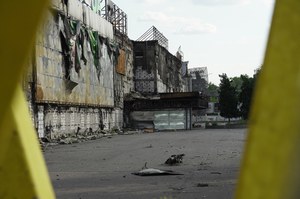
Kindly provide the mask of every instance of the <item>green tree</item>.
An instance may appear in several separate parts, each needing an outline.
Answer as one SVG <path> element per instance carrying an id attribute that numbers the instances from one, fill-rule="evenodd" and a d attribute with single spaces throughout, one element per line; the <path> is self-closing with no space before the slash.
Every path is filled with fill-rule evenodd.
<path id="1" fill-rule="evenodd" d="M 248 75 L 241 75 L 242 82 L 241 91 L 239 95 L 240 111 L 241 115 L 245 120 L 248 119 L 251 106 L 251 104 L 255 87 L 256 81 L 260 71 L 260 69 L 256 69 L 255 73 L 252 78 L 247 76 Z"/>
<path id="2" fill-rule="evenodd" d="M 218 89 L 219 91 L 219 87 L 212 83 L 209 83 L 207 89 L 207 94 L 210 98 L 210 101 L 213 102 L 218 102 L 218 98 L 219 94 Z"/>
<path id="3" fill-rule="evenodd" d="M 236 117 L 239 115 L 237 107 L 238 103 L 237 93 L 235 88 L 236 87 L 232 86 L 230 79 L 227 76 L 227 75 L 223 73 L 222 75 L 219 75 L 220 79 L 219 92 L 219 103 L 220 115 L 223 117 L 227 118 L 230 123 L 230 121 L 231 118 Z"/>
<path id="4" fill-rule="evenodd" d="M 238 94 L 241 92 L 241 89 L 243 81 L 241 77 L 232 77 L 234 78 L 230 78 L 231 84 L 236 90 Z"/>
<path id="5" fill-rule="evenodd" d="M 251 105 L 253 89 L 254 89 L 254 79 L 247 76 L 241 75 L 242 82 L 241 91 L 239 95 L 240 111 L 241 116 L 242 116 L 244 120 L 248 119 L 250 107 Z"/>

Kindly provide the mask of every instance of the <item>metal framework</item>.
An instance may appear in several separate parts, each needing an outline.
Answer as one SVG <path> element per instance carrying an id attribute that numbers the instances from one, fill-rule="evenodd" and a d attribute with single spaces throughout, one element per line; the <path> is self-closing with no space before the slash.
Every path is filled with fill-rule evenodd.
<path id="1" fill-rule="evenodd" d="M 137 39 L 137 41 L 142 41 L 157 40 L 159 44 L 160 45 L 165 48 L 168 49 L 168 39 L 159 31 L 158 30 L 156 27 L 152 26 L 151 28 L 147 30 L 144 34 Z"/>
<path id="2" fill-rule="evenodd" d="M 114 28 L 115 32 L 120 33 L 123 35 L 127 36 L 128 32 L 127 25 L 127 14 L 123 11 L 114 3 L 110 0 L 78 0 L 80 1 L 102 17 L 104 18 L 112 24 Z"/>
<path id="3" fill-rule="evenodd" d="M 114 30 L 122 34 L 127 36 L 128 32 L 127 25 L 127 14 L 122 10 L 114 3 L 110 0 L 102 0 L 100 1 L 105 3 L 104 7 L 101 8 L 101 16 L 111 23 L 113 24 Z"/>

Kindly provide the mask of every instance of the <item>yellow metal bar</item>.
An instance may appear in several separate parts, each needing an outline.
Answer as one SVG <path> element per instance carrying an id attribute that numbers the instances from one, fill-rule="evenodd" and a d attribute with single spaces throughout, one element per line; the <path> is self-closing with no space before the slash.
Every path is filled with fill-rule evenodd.
<path id="1" fill-rule="evenodd" d="M 0 20 L 1 24 L 0 39 L 0 63 L 1 67 L 0 78 L 0 91 L 1 95 L 0 104 L 0 123 L 4 116 L 4 112 L 8 107 L 18 81 L 22 73 L 25 60 L 29 52 L 35 38 L 35 32 L 43 14 L 49 2 L 45 0 L 30 0 L 22 1 L 2 0 L 0 4 Z"/>
<path id="2" fill-rule="evenodd" d="M 300 142 L 300 112 L 299 108 L 300 98 L 300 0 L 277 0 L 274 12 L 273 20 L 264 63 L 259 79 L 256 92 L 250 121 L 250 125 L 248 141 L 245 152 L 236 198 L 239 199 L 284 199 L 299 198 L 300 196 L 298 189 L 300 180 L 299 172 L 300 166 L 299 162 Z"/>
<path id="3" fill-rule="evenodd" d="M 0 6 L 0 19 L 2 28 L 0 34 L 0 58 L 1 62 L 0 85 L 0 91 L 1 95 L 0 102 L 0 198 L 33 199 L 33 198 L 46 199 L 51 199 L 55 198 L 46 167 L 38 142 L 36 133 L 33 126 L 26 102 L 25 98 L 20 87 L 16 88 L 17 83 L 20 79 L 25 61 L 35 37 L 35 32 L 43 14 L 47 7 L 49 1 L 37 0 L 29 0 L 27 1 L 1 1 Z"/>
<path id="4" fill-rule="evenodd" d="M 9 124 L 4 126 L 6 129 L 1 128 L 2 135 L 6 133 L 5 140 L 1 140 L 1 145 L 5 143 L 6 147 L 5 154 L 1 150 L 1 160 L 0 164 L 1 168 L 0 173 L 0 179 L 1 183 L 0 190 L 0 198 L 25 198 L 33 199 L 31 198 L 50 199 L 55 198 L 46 168 L 42 155 L 34 128 L 31 121 L 26 102 L 20 87 L 18 87 L 12 103 L 10 106 L 10 110 L 6 118 L 9 120 Z"/>

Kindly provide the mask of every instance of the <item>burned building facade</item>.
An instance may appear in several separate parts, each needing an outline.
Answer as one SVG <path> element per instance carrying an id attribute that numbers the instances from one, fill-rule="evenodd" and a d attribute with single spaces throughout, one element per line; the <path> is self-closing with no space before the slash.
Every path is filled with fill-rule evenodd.
<path id="1" fill-rule="evenodd" d="M 168 51 L 168 40 L 154 27 L 152 27 L 142 35 L 137 41 L 133 41 L 134 57 L 134 73 L 135 91 L 142 95 L 132 95 L 125 100 L 124 115 L 126 125 L 132 128 L 139 129 L 145 129 L 150 132 L 159 130 L 190 129 L 192 128 L 191 115 L 193 109 L 203 109 L 207 106 L 207 102 L 204 96 L 200 95 L 200 93 L 184 92 L 188 90 L 185 79 L 186 74 L 182 74 L 184 70 L 187 74 L 187 62 L 182 63 L 183 53 L 179 50 L 176 57 Z"/>
<path id="2" fill-rule="evenodd" d="M 140 129 L 146 130 L 151 132 L 155 131 L 172 130 L 187 130 L 192 128 L 192 111 L 197 110 L 205 109 L 207 106 L 207 98 L 198 92 L 174 92 L 172 93 L 161 93 L 154 95 L 147 95 L 147 96 L 128 99 L 125 102 L 124 113 L 126 117 L 125 125 L 129 125 L 131 128 Z"/>
<path id="3" fill-rule="evenodd" d="M 198 67 L 196 68 L 188 69 L 189 75 L 191 76 L 192 82 L 192 91 L 196 91 L 206 93 L 207 88 L 208 84 L 208 72 L 207 67 Z"/>
<path id="4" fill-rule="evenodd" d="M 62 135 L 95 131 L 99 130 L 117 128 L 123 128 L 123 100 L 125 93 L 134 90 L 133 77 L 133 49 L 132 42 L 128 39 L 126 26 L 121 29 L 102 16 L 101 12 L 111 6 L 120 13 L 119 8 L 110 1 L 102 7 L 98 7 L 102 1 L 87 1 L 82 2 L 77 0 L 65 1 L 53 0 L 52 5 L 47 14 L 46 21 L 40 28 L 29 64 L 30 66 L 24 86 L 35 126 L 40 137 L 56 138 Z M 122 14 L 122 22 L 125 26 L 127 22 L 126 15 Z M 111 20 L 116 20 L 110 9 L 109 16 Z M 98 8 L 94 3 L 97 2 Z"/>
<path id="5" fill-rule="evenodd" d="M 183 92 L 183 83 L 182 79 L 181 70 L 182 65 L 180 60 L 169 52 L 163 47 L 159 45 L 158 41 L 153 40 L 153 41 L 133 41 L 134 51 L 134 64 L 135 88 L 137 92 L 146 93 L 151 93 L 174 92 Z"/>
<path id="6" fill-rule="evenodd" d="M 184 87 L 182 77 L 182 60 L 171 54 L 167 49 L 168 45 L 168 40 L 153 26 L 140 37 L 137 41 L 133 41 L 134 57 L 134 61 L 135 91 L 142 93 L 153 93 L 176 92 L 182 92 Z"/>
<path id="7" fill-rule="evenodd" d="M 39 29 L 32 54 L 28 64 L 30 66 L 23 83 L 34 125 L 37 130 L 39 137 L 45 137 L 55 139 L 66 136 L 98 132 L 126 127 L 135 127 L 132 117 L 145 109 L 136 110 L 141 98 L 134 98 L 135 93 L 139 96 L 151 95 L 150 101 L 143 101 L 144 105 L 148 103 L 159 103 L 162 107 L 153 106 L 151 111 L 163 109 L 162 116 L 155 112 L 152 117 L 161 117 L 163 120 L 152 120 L 156 126 L 152 126 L 153 129 L 169 129 L 173 128 L 182 129 L 190 128 L 191 108 L 205 107 L 205 102 L 201 101 L 200 106 L 198 102 L 200 96 L 191 95 L 185 99 L 181 94 L 174 95 L 175 102 L 171 107 L 163 105 L 173 100 L 160 93 L 182 93 L 185 89 L 182 73 L 182 59 L 173 55 L 168 51 L 168 41 L 154 26 L 150 29 L 137 41 L 130 40 L 127 35 L 127 16 L 119 7 L 109 0 L 72 0 L 66 1 L 52 0 L 52 4 L 47 13 L 46 21 Z M 153 100 L 158 94 L 164 98 L 161 102 Z M 169 123 L 166 125 L 164 121 L 168 118 Z M 173 124 L 174 116 L 177 122 Z"/>

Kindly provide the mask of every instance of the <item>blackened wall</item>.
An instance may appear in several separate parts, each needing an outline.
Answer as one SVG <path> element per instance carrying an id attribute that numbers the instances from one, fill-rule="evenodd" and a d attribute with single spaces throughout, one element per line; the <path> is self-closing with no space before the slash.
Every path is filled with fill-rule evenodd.
<path id="1" fill-rule="evenodd" d="M 151 93 L 174 92 L 179 92 L 183 91 L 182 71 L 181 70 L 182 64 L 180 60 L 169 52 L 163 47 L 159 45 L 157 41 L 133 41 L 134 57 L 134 67 L 135 83 L 135 87 L 136 91 L 143 93 Z"/>
<path id="2" fill-rule="evenodd" d="M 128 93 L 133 89 L 133 52 L 131 41 L 127 38 L 119 37 L 115 33 L 111 24 L 80 1 L 75 0 L 69 1 L 52 0 L 52 7 L 47 12 L 47 18 L 45 23 L 40 27 L 36 41 L 35 49 L 30 60 L 28 61 L 29 69 L 23 84 L 29 103 L 29 108 L 32 114 L 32 119 L 40 137 L 58 138 L 67 134 L 73 135 L 79 131 L 83 132 L 105 130 L 109 130 L 123 127 L 123 96 Z M 122 56 L 118 55 L 122 52 Z"/>

